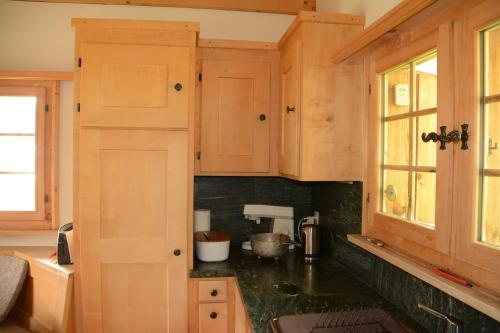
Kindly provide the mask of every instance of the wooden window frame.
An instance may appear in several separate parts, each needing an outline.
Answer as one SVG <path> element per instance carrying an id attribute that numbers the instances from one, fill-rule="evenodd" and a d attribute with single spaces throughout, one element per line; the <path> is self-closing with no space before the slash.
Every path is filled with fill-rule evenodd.
<path id="1" fill-rule="evenodd" d="M 366 209 L 366 219 L 363 233 L 390 243 L 397 243 L 400 248 L 410 253 L 417 251 L 422 247 L 437 251 L 443 254 L 448 254 L 450 250 L 451 220 L 451 204 L 447 204 L 445 197 L 451 186 L 453 151 L 452 147 L 437 153 L 436 168 L 436 198 L 445 209 L 436 204 L 435 225 L 434 229 L 388 214 L 380 212 L 382 198 L 380 188 L 382 162 L 381 158 L 382 140 L 381 134 L 383 113 L 381 101 L 382 95 L 381 77 L 387 70 L 418 57 L 432 50 L 437 48 L 438 68 L 438 78 L 437 123 L 453 127 L 450 92 L 447 86 L 451 73 L 448 68 L 451 46 L 449 41 L 452 33 L 451 24 L 446 23 L 409 44 L 400 48 L 395 52 L 390 53 L 384 48 L 380 51 L 375 51 L 369 61 L 370 66 L 369 80 L 374 87 L 369 99 L 368 128 L 368 141 L 371 148 L 367 153 L 367 189 L 370 194 L 370 201 Z M 388 44 L 395 44 L 391 39 Z"/>
<path id="2" fill-rule="evenodd" d="M 441 267 L 472 282 L 481 295 L 476 297 L 468 295 L 467 305 L 490 299 L 489 292 L 495 295 L 500 295 L 500 258 L 499 251 L 476 241 L 478 216 L 477 209 L 479 170 L 479 98 L 477 48 L 475 33 L 495 22 L 500 16 L 500 9 L 496 0 L 485 0 L 480 3 L 470 2 L 464 7 L 457 5 L 439 8 L 431 15 L 422 16 L 386 35 L 369 48 L 365 58 L 366 82 L 373 88 L 366 96 L 366 170 L 364 186 L 363 223 L 362 235 L 383 240 L 386 244 L 387 251 L 402 256 L 415 263 L 415 267 L 423 267 L 428 270 L 432 267 Z M 437 166 L 446 164 L 446 168 L 451 171 L 448 175 L 448 182 L 436 185 L 442 192 L 435 196 L 448 198 L 436 207 L 443 212 L 444 220 L 448 221 L 449 235 L 443 246 L 449 245 L 449 250 L 443 252 L 432 246 L 432 240 L 423 234 L 410 240 L 411 228 L 396 227 L 396 231 L 390 227 L 382 228 L 374 220 L 375 214 L 379 207 L 379 194 L 378 179 L 379 175 L 380 141 L 379 128 L 380 124 L 379 103 L 380 89 L 377 85 L 377 72 L 383 69 L 380 64 L 377 69 L 377 60 L 390 59 L 395 55 L 407 60 L 425 51 L 425 46 L 418 52 L 410 53 L 406 51 L 414 48 L 433 32 L 438 32 L 438 39 L 444 43 L 438 48 L 438 56 L 443 56 L 443 52 L 448 52 L 449 62 L 438 61 L 440 79 L 445 85 L 438 84 L 438 94 L 445 94 L 447 103 L 452 111 L 441 113 L 448 115 L 446 121 L 438 119 L 438 125 L 446 125 L 449 130 L 455 129 L 460 130 L 460 124 L 469 123 L 469 150 L 461 150 L 461 144 L 448 144 L 446 150 L 439 152 Z M 444 73 L 449 75 L 446 80 L 442 80 Z M 452 289 L 456 285 L 449 282 Z M 440 161 L 440 155 L 445 159 Z M 436 276 L 442 282 L 447 282 Z M 444 72 L 440 68 L 444 65 Z"/>
<path id="3" fill-rule="evenodd" d="M 55 230 L 58 225 L 58 144 L 59 96 L 59 80 L 37 80 L 18 78 L 13 79 L 9 76 L 0 75 L 0 90 L 13 95 L 36 95 L 41 102 L 37 104 L 37 117 L 36 124 L 37 136 L 36 143 L 37 147 L 36 170 L 36 212 L 0 212 L 0 233 L 9 233 L 13 231 L 21 231 L 25 232 L 32 231 Z M 44 112 L 47 104 L 48 112 Z"/>
<path id="4" fill-rule="evenodd" d="M 478 230 L 480 203 L 479 187 L 481 167 L 480 163 L 481 155 L 481 120 L 480 67 L 479 32 L 500 19 L 500 9 L 497 3 L 489 1 L 473 9 L 457 23 L 457 50 L 461 50 L 462 61 L 458 73 L 459 91 L 471 93 L 458 94 L 458 106 L 456 113 L 457 123 L 468 123 L 470 132 L 469 141 L 469 150 L 463 151 L 455 156 L 454 207 L 454 213 L 453 219 L 457 226 L 456 239 L 456 255 L 458 259 L 491 272 L 499 277 L 500 273 L 500 249 L 478 241 Z"/>

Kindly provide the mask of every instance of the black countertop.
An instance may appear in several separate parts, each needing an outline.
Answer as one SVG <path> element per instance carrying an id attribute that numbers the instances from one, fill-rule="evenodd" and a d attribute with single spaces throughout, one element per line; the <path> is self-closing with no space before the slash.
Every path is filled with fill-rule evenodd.
<path id="1" fill-rule="evenodd" d="M 303 256 L 296 250 L 289 253 L 277 261 L 273 259 L 258 259 L 252 252 L 243 250 L 238 247 L 232 247 L 228 261 L 216 263 L 207 263 L 196 261 L 191 276 L 195 278 L 212 277 L 225 277 L 232 276 L 236 277 L 255 333 L 269 332 L 269 320 L 282 315 L 305 313 L 325 312 L 346 309 L 356 309 L 376 307 L 385 309 L 397 315 L 405 324 L 416 332 L 426 332 L 364 284 L 356 279 L 344 266 L 333 259 L 328 257 L 322 257 L 312 264 L 305 263 Z"/>

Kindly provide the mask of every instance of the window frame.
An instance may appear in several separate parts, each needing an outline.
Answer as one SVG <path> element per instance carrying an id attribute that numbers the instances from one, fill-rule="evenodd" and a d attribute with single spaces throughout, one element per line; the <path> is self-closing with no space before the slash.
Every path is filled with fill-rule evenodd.
<path id="1" fill-rule="evenodd" d="M 59 82 L 55 80 L 33 80 L 5 77 L 1 76 L 0 81 L 0 93 L 4 94 L 22 96 L 36 96 L 42 103 L 37 103 L 36 138 L 36 147 L 37 151 L 36 162 L 36 212 L 0 212 L 0 234 L 4 232 L 8 234 L 13 231 L 32 231 L 55 230 L 58 225 L 58 182 L 57 153 L 59 98 Z M 48 112 L 44 111 L 47 104 Z"/>
<path id="2" fill-rule="evenodd" d="M 481 101 L 480 87 L 481 87 L 479 32 L 500 19 L 500 8 L 491 2 L 486 2 L 474 8 L 457 23 L 457 53 L 460 49 L 462 60 L 457 72 L 459 81 L 458 90 L 467 93 L 457 94 L 457 102 L 460 107 L 456 110 L 457 123 L 469 123 L 469 149 L 456 156 L 454 163 L 455 174 L 454 189 L 454 214 L 453 218 L 456 224 L 456 255 L 459 260 L 469 263 L 495 274 L 499 281 L 500 269 L 500 249 L 478 241 L 480 200 L 480 179 L 482 151 L 482 146 Z M 472 73 L 473 79 L 469 79 Z"/>
<path id="3" fill-rule="evenodd" d="M 388 243 L 397 244 L 397 247 L 409 253 L 423 253 L 422 248 L 444 254 L 450 253 L 451 247 L 450 237 L 451 233 L 451 204 L 446 201 L 447 193 L 451 192 L 453 160 L 453 147 L 449 144 L 446 150 L 438 151 L 436 159 L 436 200 L 440 204 L 436 204 L 435 227 L 433 229 L 380 211 L 382 196 L 380 188 L 381 184 L 382 159 L 382 123 L 383 113 L 381 100 L 383 91 L 381 84 L 381 78 L 384 73 L 393 68 L 420 56 L 433 49 L 437 49 L 438 67 L 438 80 L 437 121 L 439 125 L 446 125 L 449 129 L 453 127 L 453 122 L 451 90 L 447 85 L 453 73 L 450 69 L 451 46 L 450 41 L 452 30 L 451 23 L 446 23 L 405 45 L 400 47 L 395 40 L 389 39 L 384 47 L 378 49 L 371 53 L 369 60 L 369 81 L 374 88 L 368 98 L 367 138 L 369 147 L 374 148 L 367 151 L 367 185 L 365 189 L 369 194 L 365 210 L 365 222 L 363 226 L 363 234 L 380 239 Z M 431 142 L 427 144 L 438 144 Z"/>

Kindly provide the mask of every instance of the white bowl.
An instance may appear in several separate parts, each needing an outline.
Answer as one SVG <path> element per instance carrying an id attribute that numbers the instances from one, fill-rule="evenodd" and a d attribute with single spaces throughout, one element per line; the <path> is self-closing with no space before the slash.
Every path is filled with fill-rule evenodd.
<path id="1" fill-rule="evenodd" d="M 224 261 L 228 259 L 229 255 L 230 239 L 228 234 L 222 232 L 212 231 L 205 232 L 196 232 L 194 236 L 195 239 L 196 255 L 199 260 L 205 262 L 213 262 Z M 208 240 L 205 234 L 205 233 L 208 237 Z"/>

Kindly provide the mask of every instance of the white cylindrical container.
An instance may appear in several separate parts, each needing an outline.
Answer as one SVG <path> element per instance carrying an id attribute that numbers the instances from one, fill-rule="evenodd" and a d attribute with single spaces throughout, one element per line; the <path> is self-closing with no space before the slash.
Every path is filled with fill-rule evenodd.
<path id="1" fill-rule="evenodd" d="M 205 262 L 213 262 L 224 261 L 228 259 L 229 255 L 230 242 L 230 238 L 228 234 L 223 232 L 215 231 L 209 231 L 205 232 L 196 232 L 194 235 L 196 250 L 196 255 L 199 260 Z"/>
<path id="2" fill-rule="evenodd" d="M 211 226 L 210 223 L 210 210 L 206 209 L 198 209 L 194 211 L 194 232 L 203 231 L 209 231 Z"/>

